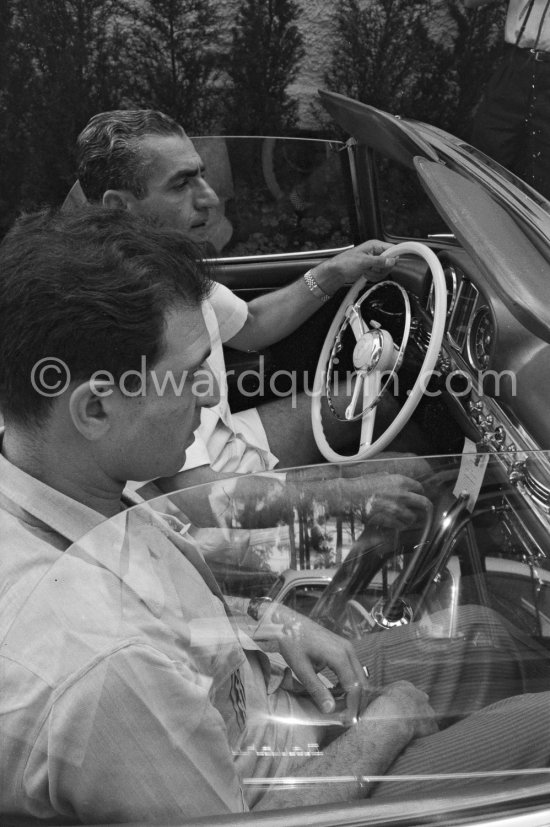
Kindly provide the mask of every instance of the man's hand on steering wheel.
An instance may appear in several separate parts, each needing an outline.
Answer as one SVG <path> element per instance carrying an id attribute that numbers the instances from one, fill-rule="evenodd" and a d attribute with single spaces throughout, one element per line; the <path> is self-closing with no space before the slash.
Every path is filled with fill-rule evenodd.
<path id="1" fill-rule="evenodd" d="M 334 294 L 338 289 L 355 281 L 362 276 L 371 281 L 377 282 L 386 277 L 394 266 L 397 259 L 389 256 L 380 259 L 381 254 L 392 247 L 393 245 L 377 240 L 370 240 L 335 256 L 323 262 L 314 268 L 314 277 L 320 288 L 330 295 Z"/>

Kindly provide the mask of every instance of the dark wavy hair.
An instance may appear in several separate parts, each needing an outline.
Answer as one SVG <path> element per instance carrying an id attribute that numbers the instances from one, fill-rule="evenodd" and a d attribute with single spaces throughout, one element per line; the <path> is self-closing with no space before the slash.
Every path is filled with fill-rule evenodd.
<path id="1" fill-rule="evenodd" d="M 0 390 L 5 416 L 27 424 L 40 424 L 47 416 L 53 400 L 38 393 L 33 386 L 33 368 L 41 360 L 53 357 L 67 365 L 72 380 L 85 381 L 97 371 L 109 371 L 117 381 L 126 370 L 139 370 L 143 356 L 151 367 L 163 356 L 166 314 L 180 306 L 199 307 L 210 288 L 207 266 L 201 259 L 202 251 L 179 232 L 123 211 L 90 206 L 72 215 L 50 211 L 24 216 L 14 226 L 0 245 Z"/>
<path id="2" fill-rule="evenodd" d="M 88 200 L 93 203 L 100 202 L 105 191 L 109 189 L 122 189 L 130 191 L 136 198 L 143 198 L 146 194 L 146 185 L 149 167 L 149 159 L 143 152 L 141 141 L 143 137 L 151 135 L 176 135 L 184 137 L 185 133 L 182 127 L 170 117 L 157 110 L 116 110 L 99 113 L 92 117 L 77 139 L 77 154 L 78 176 L 82 188 Z"/>

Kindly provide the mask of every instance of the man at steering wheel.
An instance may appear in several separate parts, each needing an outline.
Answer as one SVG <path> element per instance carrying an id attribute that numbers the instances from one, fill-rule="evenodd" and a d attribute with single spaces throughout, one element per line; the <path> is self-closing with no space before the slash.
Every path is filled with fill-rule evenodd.
<path id="1" fill-rule="evenodd" d="M 311 398 L 304 393 L 268 401 L 260 407 L 233 414 L 229 409 L 222 343 L 243 351 L 259 350 L 289 335 L 340 288 L 365 276 L 379 282 L 391 269 L 396 259 L 380 256 L 390 245 L 377 241 L 367 241 L 313 268 L 295 282 L 246 303 L 218 282 L 202 308 L 213 350 L 207 364 L 220 385 L 220 403 L 213 409 L 203 409 L 201 422 L 181 473 L 165 484 L 166 491 L 243 473 L 314 463 L 322 459 L 311 430 Z M 193 144 L 179 124 L 164 114 L 151 110 L 122 110 L 96 114 L 78 137 L 78 173 L 81 190 L 86 201 L 158 219 L 163 224 L 182 231 L 195 241 L 205 241 L 208 213 L 219 204 L 218 197 L 204 177 L 204 165 Z M 350 426 L 327 416 L 327 440 L 341 450 L 350 439 Z"/>

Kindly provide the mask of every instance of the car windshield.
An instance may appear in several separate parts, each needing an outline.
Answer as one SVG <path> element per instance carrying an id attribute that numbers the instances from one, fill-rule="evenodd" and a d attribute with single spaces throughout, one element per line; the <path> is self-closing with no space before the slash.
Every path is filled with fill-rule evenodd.
<path id="1" fill-rule="evenodd" d="M 267 809 L 282 789 L 286 806 L 301 807 L 315 789 L 334 790 L 334 807 L 360 813 L 361 823 L 390 823 L 397 801 L 443 819 L 463 808 L 535 794 L 550 795 L 548 708 L 550 681 L 550 453 L 475 453 L 475 449 L 456 456 L 386 458 L 232 478 L 201 487 L 212 518 L 197 526 L 186 516 L 189 493 L 184 490 L 135 505 L 97 527 L 59 557 L 40 588 L 55 589 L 55 608 L 70 640 L 77 625 L 83 628 L 92 651 L 101 637 L 103 648 L 122 646 L 141 636 L 138 617 L 146 618 L 147 632 L 157 651 L 146 674 L 121 670 L 116 681 L 122 725 L 111 721 L 117 737 L 128 737 L 128 761 L 136 754 L 151 764 L 150 777 L 162 785 L 167 763 L 177 775 L 180 750 L 185 754 L 179 788 L 182 800 L 194 798 L 205 783 L 204 817 L 227 813 L 232 807 L 212 793 L 212 786 L 241 788 L 245 807 Z M 317 709 L 282 657 L 281 639 L 307 627 L 300 613 L 266 598 L 270 586 L 286 569 L 310 570 L 322 563 L 338 569 L 311 612 L 320 636 L 330 631 L 343 645 L 351 644 L 369 679 L 355 699 L 319 657 L 320 679 L 335 697 L 335 708 L 325 714 Z M 374 777 L 362 773 L 359 758 L 343 772 L 335 745 L 377 711 L 388 686 L 407 680 L 427 694 L 439 732 L 414 739 Z M 168 733 L 170 758 L 153 754 L 162 744 L 150 718 L 171 679 L 167 663 L 173 663 L 201 697 L 171 716 L 175 730 Z M 233 705 L 223 695 L 226 677 L 239 664 L 244 680 L 240 725 L 235 725 Z M 94 712 L 88 710 L 78 734 L 94 741 Z M 399 719 L 414 732 L 414 707 L 404 702 Z M 404 496 L 405 489 L 425 492 L 417 510 Z M 203 597 L 204 582 L 222 610 L 214 613 Z M 366 800 L 342 803 L 359 784 Z M 285 824 L 302 824 L 300 811 L 290 811 Z M 318 526 L 323 530 L 324 551 L 314 549 Z M 263 592 L 251 578 L 250 571 L 266 577 Z M 223 733 L 209 727 L 224 720 Z M 95 584 L 83 592 L 76 583 Z M 104 675 L 106 693 L 114 689 Z M 98 688 L 97 703 L 107 702 Z M 75 606 L 75 594 L 87 595 Z"/>

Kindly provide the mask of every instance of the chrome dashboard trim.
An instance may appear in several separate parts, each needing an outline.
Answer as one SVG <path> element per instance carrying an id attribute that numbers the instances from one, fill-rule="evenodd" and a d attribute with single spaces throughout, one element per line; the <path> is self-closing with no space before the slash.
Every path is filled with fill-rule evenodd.
<path id="1" fill-rule="evenodd" d="M 463 405 L 458 397 L 453 401 L 466 414 L 479 435 L 478 450 L 487 450 L 498 459 L 509 481 L 527 504 L 544 531 L 548 532 L 550 525 L 550 486 L 548 490 L 529 470 L 527 461 L 533 452 L 537 452 L 537 463 L 550 482 L 550 458 L 540 447 L 511 412 L 506 411 L 494 398 L 484 394 L 482 384 L 476 381 L 476 375 L 460 353 L 455 352 L 449 353 L 443 346 L 440 358 L 441 363 L 448 361 L 449 374 L 455 371 L 461 371 L 471 378 L 472 384 L 467 405 Z"/>
<path id="2" fill-rule="evenodd" d="M 505 411 L 495 398 L 485 395 L 483 385 L 483 371 L 472 366 L 466 352 L 457 350 L 447 333 L 447 342 L 442 345 L 436 369 L 445 377 L 460 372 L 469 378 L 470 386 L 467 400 L 449 392 L 450 400 L 470 422 L 478 433 L 478 450 L 487 450 L 498 458 L 508 479 L 528 505 L 546 533 L 550 525 L 550 460 L 544 453 L 537 453 L 537 460 L 549 482 L 548 488 L 530 473 L 526 463 L 530 453 L 542 451 L 540 447 L 520 423 L 511 411 Z M 416 315 L 412 324 L 413 340 L 421 352 L 425 351 L 430 334 L 421 315 Z M 473 308 L 470 320 L 484 307 L 485 303 Z M 480 295 L 476 288 L 477 301 Z M 468 336 L 471 329 L 471 324 L 468 328 Z"/>

